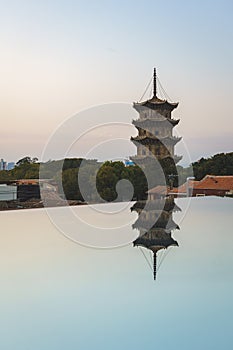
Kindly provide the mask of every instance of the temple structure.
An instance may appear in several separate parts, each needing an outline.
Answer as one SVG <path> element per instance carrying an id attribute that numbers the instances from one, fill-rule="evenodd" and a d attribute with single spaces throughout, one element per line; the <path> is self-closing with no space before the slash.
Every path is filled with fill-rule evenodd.
<path id="1" fill-rule="evenodd" d="M 173 129 L 180 121 L 172 118 L 172 112 L 178 105 L 178 103 L 172 103 L 162 99 L 157 96 L 157 81 L 156 70 L 154 67 L 153 84 L 153 97 L 143 102 L 134 103 L 133 107 L 139 114 L 139 118 L 132 122 L 138 131 L 138 135 L 135 137 L 131 137 L 131 141 L 137 146 L 137 155 L 130 158 L 137 164 L 141 164 L 154 159 L 154 157 L 159 160 L 171 158 L 175 164 L 180 161 L 182 157 L 180 156 L 176 156 L 174 152 L 174 147 L 182 138 L 173 136 Z"/>
<path id="2" fill-rule="evenodd" d="M 153 256 L 153 263 L 151 267 L 153 271 L 154 280 L 156 280 L 157 272 L 157 264 L 158 254 L 160 250 L 165 249 L 171 246 L 178 246 L 178 242 L 172 238 L 172 230 L 179 229 L 179 226 L 173 221 L 172 217 L 172 213 L 176 211 L 180 211 L 180 209 L 175 203 L 173 198 L 168 198 L 164 201 L 158 200 L 149 201 L 145 207 L 145 201 L 139 201 L 135 203 L 131 210 L 137 212 L 139 216 L 137 220 L 133 225 L 133 229 L 138 229 L 140 233 L 138 238 L 133 242 L 133 246 L 145 248 L 151 251 Z"/>

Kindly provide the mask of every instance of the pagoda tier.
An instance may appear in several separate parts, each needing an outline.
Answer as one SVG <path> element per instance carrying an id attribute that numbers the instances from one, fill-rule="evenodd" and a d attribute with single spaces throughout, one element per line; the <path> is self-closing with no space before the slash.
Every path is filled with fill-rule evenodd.
<path id="1" fill-rule="evenodd" d="M 182 137 L 170 136 L 161 137 L 151 136 L 143 135 L 145 136 L 139 136 L 139 135 L 135 137 L 131 137 L 131 141 L 137 145 L 137 143 L 139 143 L 143 145 L 150 145 L 155 144 L 155 142 L 165 145 L 173 145 L 173 146 L 177 143 L 182 139 Z"/>
<path id="2" fill-rule="evenodd" d="M 148 219 L 145 220 L 145 219 L 140 216 L 134 224 L 132 225 L 133 229 L 138 229 L 142 231 L 144 231 L 144 233 L 151 229 L 162 229 L 166 232 L 169 232 L 173 230 L 180 229 L 179 226 L 173 220 L 169 213 L 169 218 L 165 219 L 164 217 L 158 217 L 156 221 L 156 215 L 152 216 Z"/>
<path id="3" fill-rule="evenodd" d="M 133 246 L 142 247 L 152 251 L 153 253 L 153 276 L 154 280 L 156 280 L 157 274 L 157 252 L 163 249 L 166 249 L 171 246 L 179 246 L 177 241 L 176 241 L 172 238 L 170 233 L 161 232 L 159 236 L 153 232 L 150 231 L 144 235 L 143 236 L 138 238 L 133 242 Z"/>
<path id="4" fill-rule="evenodd" d="M 174 240 L 171 236 L 171 233 L 167 233 L 163 231 L 159 232 L 160 233 L 151 231 L 150 231 L 148 232 L 142 236 L 136 239 L 133 243 L 134 246 L 141 246 L 154 251 L 153 249 L 157 247 L 158 250 L 158 248 L 162 249 L 167 248 L 170 246 L 179 246 L 178 242 Z"/>
<path id="5" fill-rule="evenodd" d="M 162 111 L 162 112 L 167 110 L 168 111 L 172 111 L 176 108 L 178 107 L 178 103 L 173 103 L 169 102 L 166 100 L 159 99 L 157 96 L 153 96 L 152 98 L 143 102 L 139 103 L 134 103 L 133 106 L 138 112 L 141 112 L 143 109 L 145 107 L 153 110 Z"/>
<path id="6" fill-rule="evenodd" d="M 180 207 L 175 203 L 173 198 L 166 198 L 165 200 L 163 199 L 156 199 L 147 201 L 145 200 L 138 201 L 131 207 L 131 211 L 136 211 L 137 213 L 141 213 L 142 210 L 146 212 L 147 211 L 159 210 L 163 207 L 163 211 L 170 212 L 176 212 L 181 211 Z"/>
<path id="7" fill-rule="evenodd" d="M 130 158 L 135 164 L 140 165 L 145 165 L 149 163 L 153 163 L 155 161 L 155 157 L 157 156 L 147 155 L 138 155 L 134 156 L 130 156 Z M 168 155 L 166 155 L 162 157 L 160 155 L 160 159 L 171 159 L 176 165 L 182 158 L 182 156 L 173 155 L 175 156 Z"/>
<path id="8" fill-rule="evenodd" d="M 166 118 L 162 117 L 163 118 L 144 118 L 133 120 L 132 123 L 136 128 L 149 129 L 152 127 L 160 128 L 163 124 L 167 123 L 171 124 L 171 127 L 173 127 L 177 125 L 179 123 L 180 119 L 175 120 L 177 119 Z"/>
<path id="9" fill-rule="evenodd" d="M 179 229 L 179 226 L 173 221 L 172 214 L 174 211 L 178 211 L 182 210 L 175 204 L 174 198 L 168 198 L 164 200 L 161 199 L 155 200 L 140 201 L 135 203 L 131 208 L 132 211 L 136 211 L 139 215 L 138 218 L 132 227 L 135 229 L 139 230 L 139 237 L 133 242 L 133 246 L 142 247 L 147 249 L 153 252 L 153 268 L 152 266 L 154 280 L 156 279 L 157 271 L 157 254 L 160 250 L 165 249 L 171 246 L 179 246 L 177 241 L 173 240 L 171 231 L 174 229 Z M 161 211 L 161 207 L 163 208 Z"/>

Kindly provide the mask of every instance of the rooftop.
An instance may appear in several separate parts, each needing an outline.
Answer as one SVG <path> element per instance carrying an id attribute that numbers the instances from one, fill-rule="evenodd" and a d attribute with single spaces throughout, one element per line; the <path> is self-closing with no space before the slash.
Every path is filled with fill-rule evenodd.
<path id="1" fill-rule="evenodd" d="M 233 175 L 224 176 L 206 175 L 202 180 L 198 181 L 196 181 L 195 185 L 195 189 L 208 189 L 227 190 L 232 190 L 233 188 Z"/>

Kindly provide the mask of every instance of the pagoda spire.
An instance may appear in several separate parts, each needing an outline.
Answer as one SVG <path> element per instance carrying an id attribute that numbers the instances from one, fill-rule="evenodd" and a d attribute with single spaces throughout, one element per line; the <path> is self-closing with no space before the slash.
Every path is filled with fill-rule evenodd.
<path id="1" fill-rule="evenodd" d="M 157 79 L 156 72 L 156 68 L 154 68 L 153 81 L 153 97 L 157 97 L 157 86 L 156 77 Z"/>
<path id="2" fill-rule="evenodd" d="M 153 255 L 153 272 L 154 280 L 156 280 L 157 270 L 157 252 L 154 252 Z"/>

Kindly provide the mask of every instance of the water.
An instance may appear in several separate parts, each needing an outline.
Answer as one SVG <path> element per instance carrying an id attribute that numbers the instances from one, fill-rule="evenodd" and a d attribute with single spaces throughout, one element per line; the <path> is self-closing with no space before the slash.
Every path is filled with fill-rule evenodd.
<path id="1" fill-rule="evenodd" d="M 173 231 L 172 236 L 178 243 L 179 247 L 171 246 L 167 250 L 158 252 L 158 259 L 167 252 L 154 281 L 152 271 L 141 250 L 150 258 L 150 252 L 144 248 L 134 247 L 130 244 L 123 247 L 108 250 L 87 248 L 73 242 L 58 232 L 43 209 L 28 210 L 13 212 L 1 212 L 0 279 L 1 284 L 0 313 L 0 330 L 1 348 L 5 350 L 14 350 L 107 349 L 111 350 L 120 349 L 174 349 L 231 349 L 233 345 L 232 325 L 233 321 L 233 248 L 232 216 L 233 202 L 231 198 L 193 198 L 189 209 L 181 222 L 184 211 L 172 214 L 174 221 L 179 222 L 180 230 Z M 180 199 L 176 202 L 183 210 L 186 206 L 187 199 Z M 129 218 L 135 218 L 135 212 L 128 212 Z M 89 210 L 83 207 L 76 210 Z M 90 231 L 94 233 L 94 229 L 90 226 Z"/>

